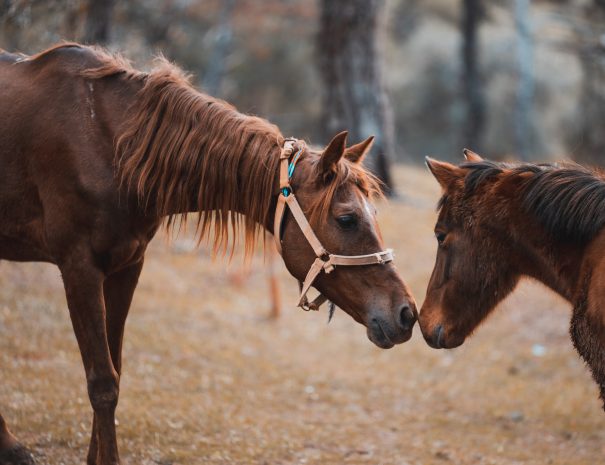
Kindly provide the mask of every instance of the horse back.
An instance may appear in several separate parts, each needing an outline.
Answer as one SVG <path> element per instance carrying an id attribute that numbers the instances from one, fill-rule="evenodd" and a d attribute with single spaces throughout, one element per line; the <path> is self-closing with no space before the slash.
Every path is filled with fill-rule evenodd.
<path id="1" fill-rule="evenodd" d="M 8 182 L 13 188 L 16 181 L 21 186 L 23 182 L 19 175 L 28 174 L 30 178 L 36 178 L 34 167 L 42 168 L 44 160 L 54 163 L 62 161 L 63 154 L 75 145 L 96 138 L 93 122 L 94 114 L 94 100 L 86 89 L 84 80 L 78 76 L 81 70 L 93 64 L 91 58 L 85 56 L 85 51 L 75 48 L 58 48 L 38 57 L 27 57 L 6 53 L 0 54 L 0 106 L 3 110 L 0 114 L 0 163 L 2 164 L 0 188 Z M 4 194 L 10 194 L 5 187 Z"/>

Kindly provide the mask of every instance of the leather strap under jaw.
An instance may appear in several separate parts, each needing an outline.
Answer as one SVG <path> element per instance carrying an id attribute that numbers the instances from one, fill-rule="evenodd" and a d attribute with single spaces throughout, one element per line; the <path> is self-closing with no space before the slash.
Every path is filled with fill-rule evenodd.
<path id="1" fill-rule="evenodd" d="M 294 151 L 297 139 L 287 138 L 284 143 L 280 156 L 280 177 L 279 182 L 280 188 L 274 220 L 274 237 L 277 250 L 282 255 L 281 234 L 286 205 L 288 207 L 298 225 L 315 253 L 316 257 L 307 274 L 304 282 L 300 282 L 300 293 L 299 300 L 297 305 L 305 310 L 317 310 L 327 299 L 321 294 L 313 301 L 309 302 L 306 295 L 316 279 L 322 271 L 329 275 L 338 266 L 353 266 L 380 265 L 393 261 L 393 251 L 389 249 L 370 254 L 352 256 L 331 254 L 325 249 L 315 234 L 293 192 L 290 184 L 290 180 L 299 157 L 304 149 L 304 144 L 299 149 L 290 163 L 290 159 Z"/>

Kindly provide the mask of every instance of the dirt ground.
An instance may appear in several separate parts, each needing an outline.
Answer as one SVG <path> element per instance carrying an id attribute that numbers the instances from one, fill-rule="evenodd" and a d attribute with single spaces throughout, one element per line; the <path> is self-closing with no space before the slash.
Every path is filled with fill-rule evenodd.
<path id="1" fill-rule="evenodd" d="M 340 310 L 328 326 L 326 311 L 308 314 L 293 307 L 297 285 L 279 264 L 284 303 L 283 316 L 273 323 L 265 318 L 269 308 L 267 281 L 262 260 L 253 260 L 249 276 L 242 279 L 239 260 L 212 263 L 205 250 L 190 250 L 190 242 L 183 237 L 169 244 L 162 235 L 153 242 L 127 324 L 121 396 L 117 414 L 119 440 L 124 463 L 133 465 L 340 464 L 404 465 L 437 464 L 522 464 L 593 465 L 605 462 L 605 417 L 588 371 L 576 355 L 568 338 L 569 305 L 537 283 L 524 283 L 465 345 L 453 351 L 435 351 L 426 346 L 417 327 L 412 341 L 384 352 L 366 340 L 365 329 Z M 40 464 L 69 465 L 84 463 L 91 421 L 83 371 L 68 315 L 58 269 L 48 265 L 1 262 L 0 267 L 0 408 L 16 435 L 33 450 Z M 421 304 L 433 262 L 436 245 L 432 233 L 439 188 L 421 168 L 398 168 L 400 199 L 378 207 L 386 244 L 396 249 L 398 268 Z"/>

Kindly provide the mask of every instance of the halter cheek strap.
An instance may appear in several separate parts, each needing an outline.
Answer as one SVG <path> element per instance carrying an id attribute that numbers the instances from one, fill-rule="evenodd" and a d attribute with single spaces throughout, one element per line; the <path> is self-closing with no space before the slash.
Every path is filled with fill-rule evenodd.
<path id="1" fill-rule="evenodd" d="M 316 257 L 307 274 L 304 282 L 299 282 L 300 288 L 299 300 L 297 305 L 305 310 L 317 310 L 327 300 L 321 293 L 314 301 L 309 302 L 306 295 L 316 279 L 322 271 L 329 275 L 338 266 L 351 266 L 380 265 L 393 261 L 393 254 L 391 248 L 371 254 L 351 256 L 331 254 L 325 249 L 315 234 L 294 194 L 290 185 L 290 181 L 298 160 L 304 148 L 302 146 L 290 161 L 297 139 L 286 139 L 280 157 L 280 192 L 278 198 L 274 223 L 274 237 L 278 252 L 282 255 L 281 234 L 286 206 L 289 210 L 315 253 Z"/>

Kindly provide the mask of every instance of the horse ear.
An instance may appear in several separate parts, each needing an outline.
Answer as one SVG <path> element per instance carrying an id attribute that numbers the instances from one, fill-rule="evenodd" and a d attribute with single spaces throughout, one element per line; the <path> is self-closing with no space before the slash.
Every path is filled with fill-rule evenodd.
<path id="1" fill-rule="evenodd" d="M 470 162 L 479 162 L 484 161 L 482 157 L 476 153 L 470 150 L 465 148 L 464 150 L 463 148 L 463 153 L 466 160 Z"/>
<path id="2" fill-rule="evenodd" d="M 460 168 L 447 162 L 443 162 L 432 159 L 429 157 L 425 157 L 426 165 L 439 183 L 443 189 L 448 189 L 452 183 L 462 175 Z"/>
<path id="3" fill-rule="evenodd" d="M 322 153 L 320 161 L 320 168 L 322 173 L 334 172 L 337 164 L 345 153 L 346 145 L 347 131 L 343 131 L 335 136 L 324 150 Z"/>
<path id="4" fill-rule="evenodd" d="M 373 144 L 375 137 L 371 136 L 363 141 L 347 148 L 344 155 L 348 160 L 354 163 L 361 163 L 365 157 L 369 152 Z"/>

